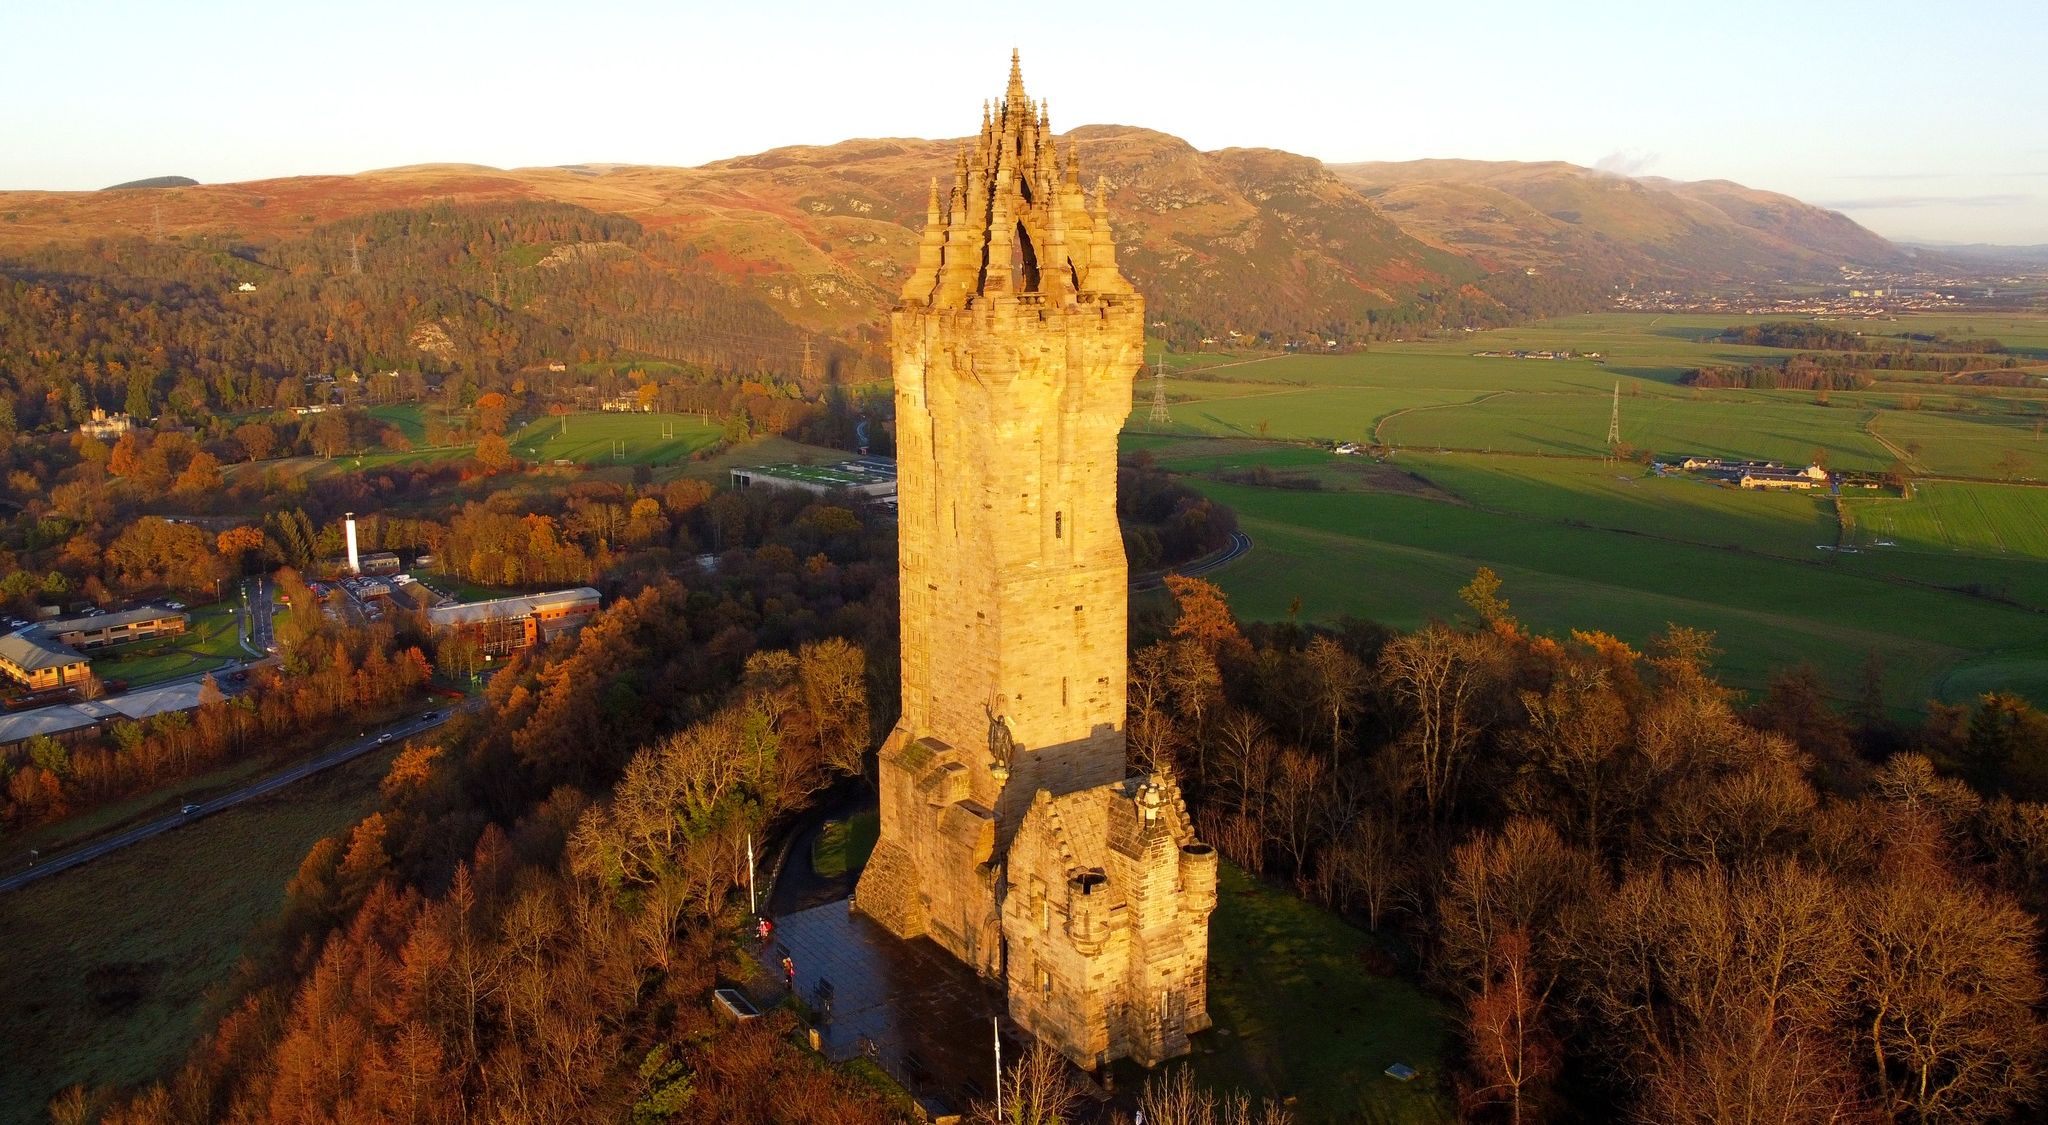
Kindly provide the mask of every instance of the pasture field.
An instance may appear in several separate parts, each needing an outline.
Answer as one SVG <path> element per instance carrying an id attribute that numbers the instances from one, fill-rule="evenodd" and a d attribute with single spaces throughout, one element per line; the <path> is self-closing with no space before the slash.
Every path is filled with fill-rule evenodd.
<path id="1" fill-rule="evenodd" d="M 1780 555 L 1804 562 L 1814 559 L 1816 546 L 1836 543 L 1837 524 L 1829 498 L 1811 493 L 1759 493 L 1685 474 L 1657 475 L 1639 465 L 1541 458 L 1402 453 L 1395 458 L 1443 489 L 1484 510 L 1590 528 L 1607 529 L 1704 546 Z"/>
<path id="2" fill-rule="evenodd" d="M 531 461 L 567 460 L 580 464 L 665 464 L 686 460 L 690 454 L 715 442 L 721 434 L 721 427 L 694 414 L 650 413 L 587 413 L 535 419 L 507 440 L 515 456 Z M 672 436 L 664 436 L 665 426 Z"/>
<path id="3" fill-rule="evenodd" d="M 2009 472 L 1999 462 L 2009 456 L 2014 457 L 2013 476 L 2048 481 L 2048 410 L 2038 414 L 1990 413 L 1946 413 L 1926 411 L 1885 411 L 1872 424 L 1873 432 L 1900 450 L 1908 464 L 1923 473 L 2006 480 Z"/>
<path id="4" fill-rule="evenodd" d="M 1887 540 L 1898 551 L 1937 551 L 2048 560 L 2048 488 L 1925 480 L 1915 485 L 1912 499 L 1845 499 L 1851 541 L 1867 549 Z"/>
<path id="5" fill-rule="evenodd" d="M 1466 613 L 1456 594 L 1480 565 L 1496 570 L 1518 617 L 1540 631 L 1560 636 L 1572 629 L 1602 629 L 1640 646 L 1671 622 L 1715 630 L 1726 653 L 1718 668 L 1731 686 L 1759 690 L 1776 669 L 1810 662 L 1846 697 L 1855 669 L 1871 650 L 1884 659 L 1895 701 L 1910 705 L 1937 693 L 1950 670 L 1989 657 L 2041 660 L 2048 671 L 2048 618 L 2027 609 L 1901 580 L 1877 567 L 1845 566 L 1834 552 L 1805 551 L 1813 560 L 1655 537 L 1626 529 L 1580 526 L 1541 515 L 1483 509 L 1415 496 L 1365 492 L 1297 492 L 1200 481 L 1195 487 L 1231 507 L 1255 544 L 1251 556 L 1212 575 L 1245 617 L 1279 619 L 1298 595 L 1311 620 L 1355 614 L 1405 629 Z M 1796 547 L 1798 519 L 1781 511 L 1777 543 Z M 1535 485 L 1510 483 L 1498 488 L 1532 491 Z M 1693 508 L 1709 520 L 1712 504 Z"/>
<path id="6" fill-rule="evenodd" d="M 1728 344 L 1714 338 L 1734 324 L 1781 318 L 1608 312 L 1443 339 L 1384 344 L 1352 354 L 1169 356 L 1170 380 L 1174 434 L 1363 441 L 1378 435 L 1397 446 L 1598 457 L 1605 453 L 1611 395 L 1618 382 L 1622 390 L 1622 437 L 1630 445 L 1660 454 L 1697 454 L 1796 461 L 1821 451 L 1837 469 L 1880 469 L 1900 458 L 1909 442 L 1923 471 L 1994 477 L 1993 464 L 2019 436 L 2042 455 L 2026 474 L 2048 478 L 2048 439 L 2034 444 L 2030 427 L 2048 413 L 2048 388 L 1954 387 L 1927 373 L 1899 373 L 1877 390 L 1831 392 L 1826 405 L 1812 392 L 1688 388 L 1677 382 L 1688 368 L 1739 365 L 1796 354 L 1793 350 Z M 2038 342 L 2048 351 L 2048 320 L 1907 317 L 1896 321 L 1835 323 L 1871 335 L 1973 328 L 2024 351 Z M 1130 429 L 1148 431 L 1152 380 L 1142 372 L 1136 382 Z M 1597 351 L 1603 359 L 1521 359 L 1475 352 Z M 1902 409 L 1909 394 L 1925 406 L 1958 407 L 1968 414 L 1926 414 Z"/>
<path id="7" fill-rule="evenodd" d="M 1804 465 L 1818 452 L 1829 466 L 1840 469 L 1881 470 L 1895 456 L 1861 428 L 1860 412 L 1793 401 L 1774 401 L 1760 396 L 1735 401 L 1704 391 L 1699 399 L 1669 395 L 1626 397 L 1621 401 L 1622 439 L 1661 458 L 1684 455 L 1768 459 Z M 1401 448 L 1437 448 L 1544 454 L 1597 458 L 1606 452 L 1605 438 L 1611 414 L 1611 398 L 1585 395 L 1538 395 L 1509 391 L 1463 406 L 1415 410 L 1389 420 L 1381 432 L 1388 443 Z"/>

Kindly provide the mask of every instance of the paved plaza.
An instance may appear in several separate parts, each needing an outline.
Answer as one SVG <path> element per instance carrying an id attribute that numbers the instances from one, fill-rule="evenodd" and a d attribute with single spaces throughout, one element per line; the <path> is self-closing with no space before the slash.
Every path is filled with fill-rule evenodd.
<path id="1" fill-rule="evenodd" d="M 823 1052 L 836 1062 L 868 1054 L 916 1095 L 962 1113 L 972 1101 L 992 1096 L 995 1070 L 992 1018 L 1003 1014 L 1003 998 L 995 987 L 927 939 L 898 939 L 841 900 L 776 918 L 774 938 L 760 953 L 771 974 L 780 980 L 784 955 L 794 963 L 797 991 L 817 1011 Z M 1005 1015 L 1005 1057 L 1022 1048 Z"/>

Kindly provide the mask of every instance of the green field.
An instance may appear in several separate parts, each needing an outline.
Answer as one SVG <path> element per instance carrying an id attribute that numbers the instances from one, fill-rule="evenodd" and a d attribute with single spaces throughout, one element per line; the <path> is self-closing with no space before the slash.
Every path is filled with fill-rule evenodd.
<path id="1" fill-rule="evenodd" d="M 130 1086 L 154 1080 L 181 1061 L 201 1027 L 213 992 L 228 976 L 254 930 L 279 912 L 284 884 L 314 842 L 343 828 L 375 806 L 377 783 L 396 753 L 396 748 L 363 757 L 269 797 L 213 815 L 0 898 L 0 979 L 8 982 L 0 1001 L 5 1080 L 0 1082 L 0 1125 L 43 1122 L 46 1099 L 72 1083 Z"/>
<path id="2" fill-rule="evenodd" d="M 367 410 L 368 415 L 399 430 L 409 442 L 418 445 L 426 443 L 425 422 L 427 407 L 419 403 L 395 403 L 371 406 Z"/>
<path id="3" fill-rule="evenodd" d="M 536 419 L 507 439 L 516 457 L 543 463 L 565 460 L 584 465 L 613 464 L 666 464 L 687 460 L 691 453 L 715 443 L 721 433 L 721 427 L 694 414 L 646 413 L 589 413 Z"/>
<path id="4" fill-rule="evenodd" d="M 1928 410 L 1906 410 L 1900 390 L 1831 392 L 1824 406 L 1813 392 L 1689 388 L 1677 382 L 1693 366 L 1738 365 L 1797 354 L 1791 350 L 1720 343 L 1712 339 L 1725 328 L 1762 317 L 1596 314 L 1446 339 L 1377 345 L 1365 352 L 1340 355 L 1173 357 L 1168 385 L 1174 434 L 1366 442 L 1376 437 L 1404 448 L 1517 452 L 1582 457 L 1604 455 L 1614 389 L 1620 384 L 1623 442 L 1660 455 L 1694 454 L 1803 461 L 1818 451 L 1837 469 L 1882 469 L 1913 445 L 1913 461 L 1928 472 L 1996 477 L 1991 464 L 2011 448 L 2030 459 L 2025 474 L 2048 480 L 2048 436 L 2036 442 L 2031 427 L 2048 415 L 2048 385 L 2020 389 L 1947 386 L 1928 373 L 1897 373 L 1893 378 L 1933 381 L 1908 387 Z M 2034 322 L 1999 317 L 1971 323 L 1980 332 L 2028 348 L 2046 336 Z M 1857 325 L 1865 333 L 1961 329 L 1957 317 Z M 1130 428 L 1149 432 L 1153 381 L 1142 372 L 1136 382 Z M 1599 353 L 1602 359 L 1522 359 L 1474 353 L 1518 350 Z M 1968 413 L 1935 413 L 1936 406 L 1965 408 Z"/>
<path id="5" fill-rule="evenodd" d="M 1904 551 L 1936 551 L 2048 560 L 2048 488 L 1934 481 L 1916 483 L 1911 499 L 1862 499 L 1846 501 L 1854 542 L 1867 548 L 1883 546 Z"/>
<path id="6" fill-rule="evenodd" d="M 1846 698 L 1857 667 L 1871 650 L 1884 658 L 1897 705 L 2009 687 L 2048 702 L 2048 489 L 1922 479 L 1909 500 L 1850 489 L 1839 504 L 1827 493 L 1763 494 L 1602 458 L 1618 382 L 1622 441 L 1647 451 L 1803 462 L 1817 453 L 1836 470 L 1880 470 L 1903 458 L 1922 474 L 1989 477 L 2006 450 L 2041 451 L 2024 468 L 2048 480 L 2048 437 L 2036 444 L 2032 426 L 2048 413 L 2048 388 L 1954 387 L 1927 373 L 1898 373 L 1899 384 L 1861 392 L 1698 390 L 1677 383 L 1688 367 L 1742 364 L 1790 352 L 1718 343 L 1719 332 L 1745 317 L 1600 314 L 1438 340 L 1382 345 L 1360 354 L 1223 359 L 1225 365 L 1169 378 L 1174 424 L 1150 426 L 1150 379 L 1139 377 L 1125 450 L 1148 449 L 1162 465 L 1233 508 L 1255 544 L 1252 554 L 1215 575 L 1243 616 L 1272 619 L 1286 615 L 1298 595 L 1311 619 L 1356 614 L 1404 628 L 1464 612 L 1455 594 L 1480 564 L 1499 571 L 1519 617 L 1545 633 L 1597 627 L 1640 645 L 1671 621 L 1716 630 L 1726 651 L 1720 671 L 1733 686 L 1758 690 L 1782 667 L 1809 662 Z M 2048 346 L 2048 319 L 1904 320 L 1850 325 L 1866 334 L 1972 328 L 2017 350 Z M 1390 461 L 1327 455 L 1313 442 L 1378 438 L 1397 449 Z M 1602 361 L 1474 355 L 1516 350 L 1601 352 Z M 1229 483 L 1256 469 L 1322 492 Z"/>
<path id="7" fill-rule="evenodd" d="M 1217 908 L 1211 922 L 1209 1009 L 1216 1028 L 1200 1036 L 1192 1064 L 1203 1084 L 1277 1100 L 1291 1095 L 1293 1119 L 1301 1125 L 1450 1122 L 1456 1118 L 1447 1096 L 1444 1056 L 1451 1043 L 1451 1018 L 1446 1008 L 1404 979 L 1374 975 L 1363 962 L 1375 939 L 1293 895 L 1270 888 L 1225 863 L 1220 871 Z M 1406 1084 L 1384 1075 L 1385 1068 L 1397 1062 L 1412 1066 L 1420 1075 Z"/>

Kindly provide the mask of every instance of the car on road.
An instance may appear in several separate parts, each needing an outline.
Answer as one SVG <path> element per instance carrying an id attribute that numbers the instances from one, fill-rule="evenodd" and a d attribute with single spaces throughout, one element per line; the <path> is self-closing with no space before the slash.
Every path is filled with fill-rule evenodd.
<path id="1" fill-rule="evenodd" d="M 381 744 L 385 744 L 391 741 L 394 736 L 389 732 L 385 732 L 376 737 L 376 743 Z"/>
<path id="2" fill-rule="evenodd" d="M 432 710 L 423 713 L 420 717 L 423 722 L 431 722 L 436 720 L 440 717 L 438 712 Z"/>
<path id="3" fill-rule="evenodd" d="M 200 807 L 197 803 L 187 803 L 182 806 L 180 810 L 180 815 L 185 816 L 189 816 L 198 811 Z"/>

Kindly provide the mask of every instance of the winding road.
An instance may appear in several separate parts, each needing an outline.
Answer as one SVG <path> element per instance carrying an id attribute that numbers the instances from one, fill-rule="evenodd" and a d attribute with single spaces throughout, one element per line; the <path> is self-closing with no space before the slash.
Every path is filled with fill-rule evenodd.
<path id="1" fill-rule="evenodd" d="M 184 806 L 180 811 L 73 850 L 38 861 L 25 870 L 0 879 L 0 893 L 16 890 L 34 881 L 57 874 L 242 803 L 273 793 L 298 781 L 357 758 L 361 755 L 444 724 L 455 711 L 435 710 L 394 722 L 373 733 L 367 732 L 343 746 L 212 799 Z M 480 699 L 459 705 L 455 710 L 473 710 L 483 706 Z"/>
<path id="2" fill-rule="evenodd" d="M 1134 591 L 1151 590 L 1163 585 L 1166 576 L 1175 574 L 1186 577 L 1195 577 L 1211 573 L 1233 562 L 1249 551 L 1253 544 L 1249 536 L 1241 531 L 1233 531 L 1227 546 L 1220 551 L 1196 560 L 1186 565 L 1141 575 L 1132 579 L 1128 585 Z"/>

